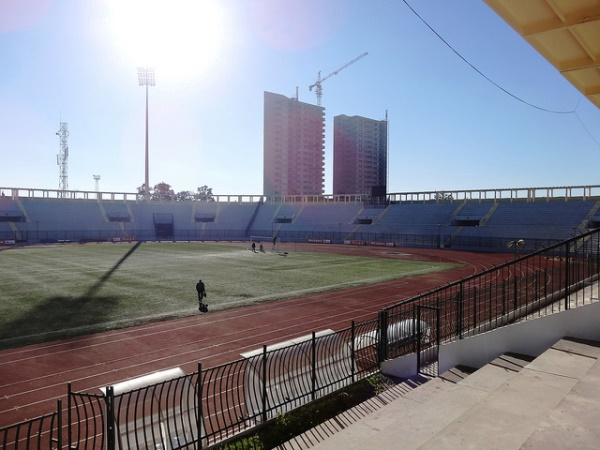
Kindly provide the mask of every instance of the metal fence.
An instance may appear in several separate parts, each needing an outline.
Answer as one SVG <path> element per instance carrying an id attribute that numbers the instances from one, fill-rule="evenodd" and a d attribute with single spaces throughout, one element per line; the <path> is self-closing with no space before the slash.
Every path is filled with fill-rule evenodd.
<path id="1" fill-rule="evenodd" d="M 63 432 L 62 417 L 62 401 L 57 399 L 57 407 L 56 411 L 42 416 L 0 429 L 0 448 L 7 450 L 34 450 L 61 449 L 63 441 L 62 432 Z"/>
<path id="2" fill-rule="evenodd" d="M 245 354 L 243 358 L 234 362 L 203 370 L 200 364 L 196 373 L 186 374 L 177 369 L 107 387 L 102 393 L 75 392 L 69 387 L 69 447 L 88 450 L 97 449 L 135 449 L 139 448 L 170 449 L 204 448 L 267 421 L 351 384 L 378 371 L 378 363 L 372 347 L 355 350 L 355 335 L 374 331 L 375 322 L 369 321 L 338 332 L 327 330 L 297 339 L 287 345 L 267 347 Z"/>
<path id="3" fill-rule="evenodd" d="M 426 342 L 449 342 L 523 320 L 580 306 L 589 300 L 583 293 L 585 287 L 599 284 L 600 260 L 599 231 L 594 231 L 519 258 L 515 253 L 512 261 L 415 297 L 380 311 L 389 320 L 382 320 L 382 336 L 395 334 L 386 332 L 386 328 L 398 327 L 408 317 L 427 324 L 430 335 Z M 395 358 L 407 351 L 407 347 L 396 348 L 388 344 L 384 357 Z M 417 339 L 409 349 L 417 352 Z"/>
<path id="4" fill-rule="evenodd" d="M 186 374 L 178 369 L 125 382 L 94 393 L 74 392 L 69 384 L 68 395 L 69 400 L 66 438 L 62 439 L 61 412 L 0 430 L 1 449 L 36 448 L 65 448 L 83 450 L 152 448 L 157 449 L 205 448 L 243 432 L 377 372 L 382 361 L 416 352 L 419 371 L 435 375 L 438 344 L 463 338 L 516 322 L 582 305 L 590 300 L 583 294 L 585 288 L 600 284 L 600 231 L 594 231 L 520 258 L 515 252 L 514 259 L 501 265 L 381 310 L 377 316 L 337 332 L 326 330 L 299 338 L 284 344 L 266 347 L 244 354 L 242 359 L 220 366 Z"/>
<path id="5" fill-rule="evenodd" d="M 316 230 L 304 231 L 280 229 L 276 232 L 270 230 L 251 230 L 254 236 L 272 236 L 276 234 L 280 242 L 304 242 L 315 241 L 339 243 L 346 241 L 354 241 L 390 243 L 398 247 L 417 248 L 449 248 L 468 251 L 482 251 L 505 252 L 507 243 L 511 238 L 499 236 L 476 237 L 472 236 L 445 236 L 441 234 L 410 234 L 386 232 L 345 232 Z M 115 239 L 123 239 L 143 241 L 168 240 L 181 241 L 248 241 L 252 236 L 244 229 L 175 229 L 172 235 L 158 236 L 155 229 L 139 228 L 129 228 L 125 231 L 117 227 L 113 230 L 40 230 L 0 231 L 0 240 L 12 240 L 16 242 L 39 243 L 70 242 L 109 242 Z M 561 237 L 570 234 L 562 230 L 556 232 L 556 239 L 530 237 L 526 237 L 526 245 L 517 251 L 521 254 L 530 253 L 562 242 Z"/>

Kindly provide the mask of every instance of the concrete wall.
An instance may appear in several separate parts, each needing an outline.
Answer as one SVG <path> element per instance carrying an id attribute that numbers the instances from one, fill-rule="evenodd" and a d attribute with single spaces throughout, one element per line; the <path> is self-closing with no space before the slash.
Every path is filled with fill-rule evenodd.
<path id="1" fill-rule="evenodd" d="M 463 339 L 459 341 L 441 345 L 439 349 L 439 374 L 459 365 L 464 365 L 478 369 L 504 353 L 511 352 L 537 356 L 563 337 L 572 337 L 600 341 L 600 301 L 566 311 L 506 326 L 499 329 Z M 384 362 L 381 369 L 384 374 L 403 378 L 407 378 L 415 375 L 417 371 L 416 362 L 415 354 Z"/>

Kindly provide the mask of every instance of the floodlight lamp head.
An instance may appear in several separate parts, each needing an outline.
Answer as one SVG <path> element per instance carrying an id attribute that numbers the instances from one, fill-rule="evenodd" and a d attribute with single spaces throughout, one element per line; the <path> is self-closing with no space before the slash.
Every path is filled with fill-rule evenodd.
<path id="1" fill-rule="evenodd" d="M 154 69 L 149 67 L 138 67 L 138 78 L 140 86 L 155 86 L 155 78 Z"/>

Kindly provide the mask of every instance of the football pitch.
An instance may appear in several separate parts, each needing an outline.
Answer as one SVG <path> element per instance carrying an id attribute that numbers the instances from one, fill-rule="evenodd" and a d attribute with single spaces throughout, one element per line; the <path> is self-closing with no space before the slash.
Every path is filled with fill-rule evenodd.
<path id="1" fill-rule="evenodd" d="M 292 246 L 289 251 L 270 252 L 270 244 L 265 246 L 266 251 L 254 253 L 243 243 L 232 245 L 201 243 L 123 243 L 119 244 L 54 245 L 8 249 L 0 252 L 0 348 L 4 348 L 115 329 L 153 321 L 199 314 L 195 285 L 199 278 L 205 282 L 209 307 L 213 311 L 364 285 L 453 268 L 456 264 L 399 260 L 360 256 L 351 256 L 309 251 L 296 252 Z"/>

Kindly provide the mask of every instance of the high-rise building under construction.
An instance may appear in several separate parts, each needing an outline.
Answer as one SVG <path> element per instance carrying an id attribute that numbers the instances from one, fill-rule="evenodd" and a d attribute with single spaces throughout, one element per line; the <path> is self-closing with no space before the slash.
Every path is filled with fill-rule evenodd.
<path id="1" fill-rule="evenodd" d="M 388 124 L 387 120 L 375 120 L 359 116 L 337 115 L 334 119 L 333 181 L 333 195 L 358 194 L 380 199 L 385 197 L 387 193 Z"/>
<path id="2" fill-rule="evenodd" d="M 312 195 L 322 195 L 324 190 L 324 108 L 314 105 L 301 102 L 294 98 L 289 98 L 279 94 L 264 92 L 264 128 L 263 195 L 268 196 Z"/>

